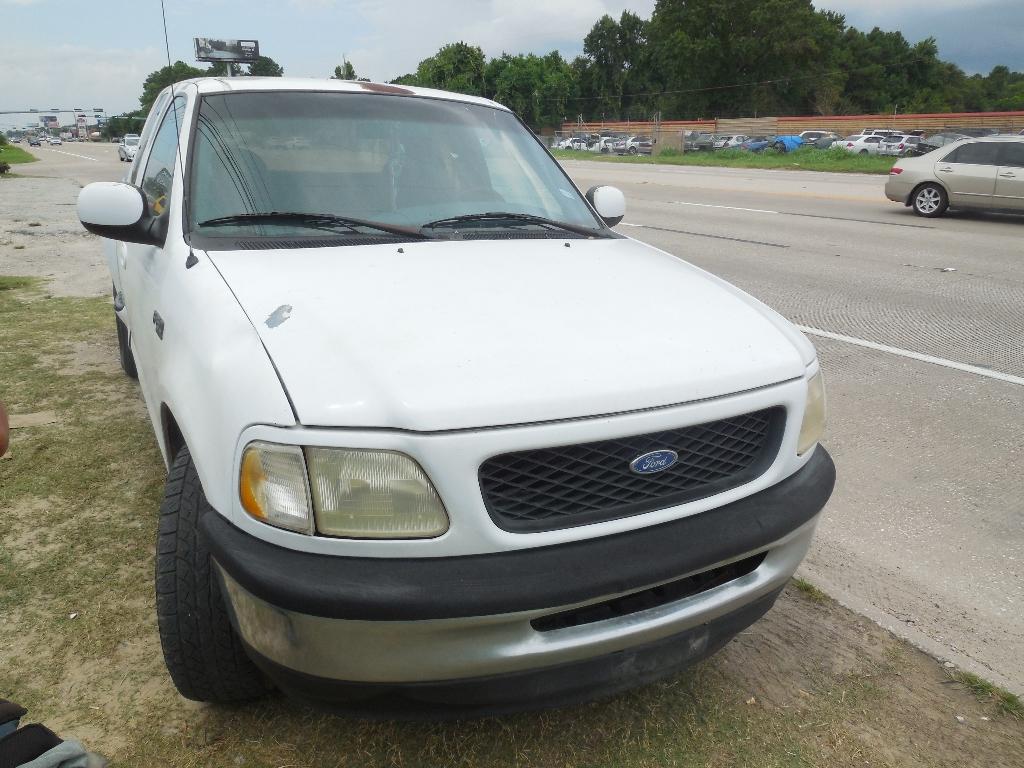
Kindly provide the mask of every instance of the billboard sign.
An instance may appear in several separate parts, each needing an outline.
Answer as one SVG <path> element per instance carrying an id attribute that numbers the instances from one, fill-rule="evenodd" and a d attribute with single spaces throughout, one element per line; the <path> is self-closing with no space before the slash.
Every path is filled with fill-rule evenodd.
<path id="1" fill-rule="evenodd" d="M 229 40 L 194 37 L 196 59 L 201 62 L 226 62 L 249 63 L 255 61 L 259 56 L 259 45 L 257 40 Z"/>
<path id="2" fill-rule="evenodd" d="M 59 123 L 57 115 L 44 115 L 40 117 L 40 122 L 43 128 L 59 128 Z"/>

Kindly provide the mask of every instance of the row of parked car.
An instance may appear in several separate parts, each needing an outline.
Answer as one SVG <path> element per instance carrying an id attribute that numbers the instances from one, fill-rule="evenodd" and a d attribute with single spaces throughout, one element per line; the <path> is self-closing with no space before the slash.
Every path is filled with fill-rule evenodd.
<path id="1" fill-rule="evenodd" d="M 566 149 L 595 152 L 607 154 L 632 155 L 651 155 L 656 140 L 648 135 L 633 135 L 615 132 L 607 132 L 573 136 L 558 141 L 555 146 L 560 149 Z"/>

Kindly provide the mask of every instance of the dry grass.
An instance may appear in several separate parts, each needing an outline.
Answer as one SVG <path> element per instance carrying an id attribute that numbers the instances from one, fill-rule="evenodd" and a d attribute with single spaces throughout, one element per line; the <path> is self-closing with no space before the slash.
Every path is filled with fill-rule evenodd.
<path id="1" fill-rule="evenodd" d="M 867 631 L 856 617 L 829 603 L 811 605 L 788 591 L 771 615 L 719 655 L 678 677 L 608 700 L 561 710 L 461 722 L 403 723 L 360 720 L 316 712 L 278 697 L 238 707 L 201 706 L 179 698 L 166 676 L 156 633 L 152 580 L 156 518 L 164 472 L 136 386 L 117 370 L 109 299 L 50 298 L 31 278 L 0 279 L 0 393 L 14 414 L 53 410 L 58 423 L 14 432 L 13 459 L 0 462 L 0 501 L 5 527 L 0 549 L 0 695 L 28 706 L 32 717 L 134 768 L 149 766 L 316 766 L 575 767 L 737 766 L 792 768 L 807 766 L 964 765 L 1007 750 L 1008 732 L 978 733 L 968 745 L 942 739 L 948 723 L 919 742 L 906 739 L 925 727 L 913 720 L 936 696 L 944 708 L 955 695 L 957 711 L 987 708 L 957 686 L 942 686 L 934 663 L 912 665 L 917 656 L 877 628 Z M 108 364 L 83 367 L 74 350 L 101 343 L 109 352 Z M 906 690 L 916 692 L 913 706 L 905 703 Z"/>

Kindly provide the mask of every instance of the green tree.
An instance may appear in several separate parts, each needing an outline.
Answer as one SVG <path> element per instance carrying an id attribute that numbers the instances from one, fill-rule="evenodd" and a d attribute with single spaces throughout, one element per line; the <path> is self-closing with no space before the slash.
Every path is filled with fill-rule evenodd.
<path id="1" fill-rule="evenodd" d="M 346 60 L 343 64 L 335 67 L 333 75 L 331 79 L 342 80 L 357 80 L 358 78 L 352 63 Z"/>
<path id="2" fill-rule="evenodd" d="M 232 62 L 213 62 L 207 70 L 207 74 L 211 76 L 230 76 L 240 76 L 243 72 L 240 64 Z"/>
<path id="3" fill-rule="evenodd" d="M 258 56 L 249 66 L 248 76 L 279 77 L 284 76 L 284 69 L 275 61 L 271 57 Z"/>
<path id="4" fill-rule="evenodd" d="M 444 45 L 435 55 L 421 61 L 417 68 L 415 75 L 417 85 L 473 95 L 483 95 L 485 59 L 481 48 L 462 42 Z"/>
<path id="5" fill-rule="evenodd" d="M 193 78 L 203 77 L 208 72 L 188 65 L 181 61 L 177 61 L 172 65 L 164 67 L 149 74 L 144 82 L 142 94 L 139 99 L 143 112 L 148 112 L 159 93 L 166 87 L 172 84 Z"/>

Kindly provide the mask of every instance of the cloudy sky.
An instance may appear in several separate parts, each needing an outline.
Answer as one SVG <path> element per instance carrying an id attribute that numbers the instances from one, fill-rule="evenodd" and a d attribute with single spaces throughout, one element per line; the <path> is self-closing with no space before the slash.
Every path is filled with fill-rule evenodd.
<path id="1" fill-rule="evenodd" d="M 461 39 L 481 46 L 490 57 L 506 51 L 544 53 L 556 48 L 569 58 L 580 52 L 582 38 L 603 12 L 617 16 L 625 7 L 648 17 L 655 0 L 280 0 L 166 0 L 171 57 L 193 63 L 192 36 L 260 39 L 262 52 L 280 62 L 288 75 L 327 77 L 345 54 L 361 75 L 384 81 L 409 71 L 444 43 Z M 0 110 L 103 107 L 112 115 L 135 107 L 145 75 L 166 63 L 159 0 L 104 0 L 100 4 L 67 0 L 0 0 L 5 36 L 0 48 Z M 845 13 L 850 24 L 867 30 L 874 26 L 901 30 L 912 42 L 932 35 L 939 41 L 940 55 L 970 72 L 986 72 L 999 62 L 1024 71 L 1024 0 L 817 0 L 816 5 Z M 0 127 L 9 127 L 22 119 L 0 115 Z"/>

